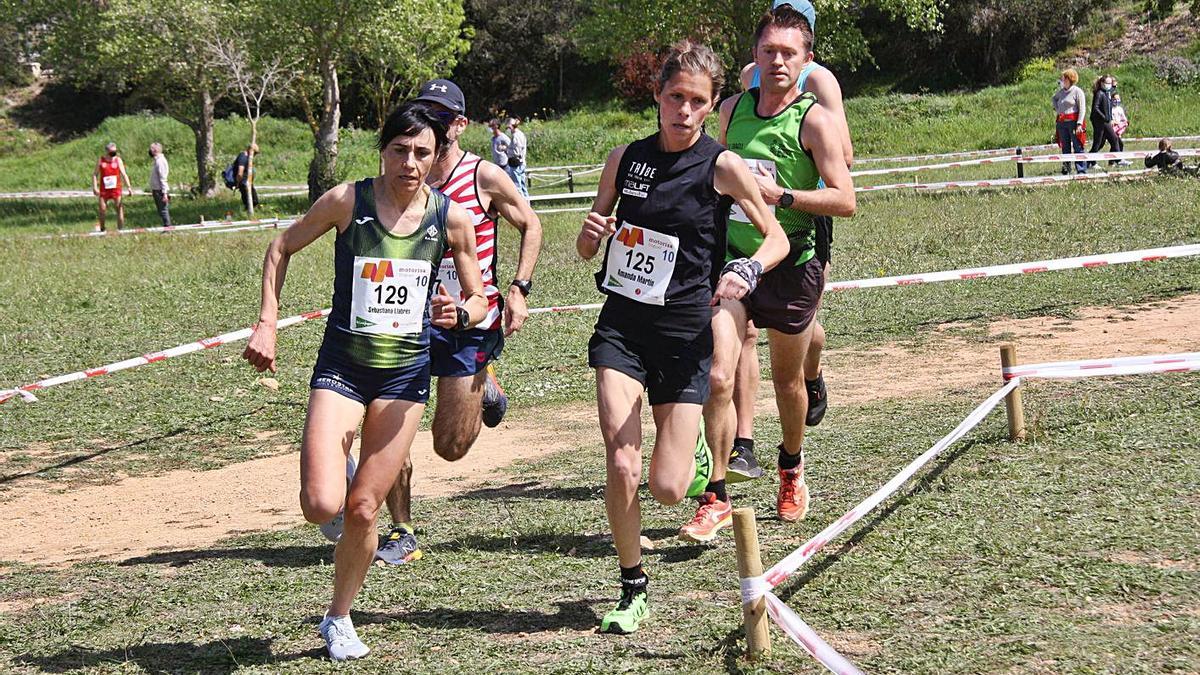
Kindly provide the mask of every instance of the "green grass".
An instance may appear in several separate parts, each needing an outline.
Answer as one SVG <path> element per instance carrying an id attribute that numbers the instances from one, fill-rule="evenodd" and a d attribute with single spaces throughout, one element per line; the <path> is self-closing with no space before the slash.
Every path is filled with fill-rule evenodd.
<path id="1" fill-rule="evenodd" d="M 270 232 L 209 235 L 182 234 L 58 240 L 8 239 L 0 242 L 0 258 L 17 271 L 0 278 L 0 386 L 15 386 L 50 375 L 96 366 L 249 325 L 256 317 L 262 257 Z M 135 475 L 182 467 L 201 468 L 277 451 L 274 441 L 254 441 L 253 432 L 283 428 L 291 441 L 297 439 L 308 379 L 322 331 L 318 321 L 281 332 L 279 393 L 255 385 L 256 375 L 238 359 L 243 345 L 233 345 L 86 382 L 68 384 L 43 392 L 41 404 L 0 406 L 0 447 L 12 457 L 5 473 L 32 472 L 45 479 L 59 480 L 68 466 L 72 481 L 105 481 L 117 471 Z M 1128 184 L 1071 186 L 989 193 L 868 194 L 856 219 L 837 222 L 833 276 L 839 280 L 1118 251 L 1200 241 L 1200 183 L 1166 178 Z M 976 326 L 1006 316 L 1072 315 L 1081 306 L 1134 304 L 1200 290 L 1200 260 L 1180 260 L 957 283 L 836 293 L 826 299 L 824 319 L 834 347 L 866 346 L 893 341 L 918 344 L 941 322 L 963 322 Z M 507 348 L 499 368 L 515 408 L 590 399 L 593 386 L 583 349 L 596 317 L 594 312 L 535 317 Z M 547 236 L 531 304 L 541 306 L 597 301 L 592 275 L 598 263 L 578 261 L 571 244 L 578 227 L 577 214 L 546 216 Z M 281 317 L 329 306 L 332 238 L 327 236 L 293 259 L 283 294 Z M 517 240 L 508 228 L 501 237 L 501 278 L 511 273 Z"/>
<path id="2" fill-rule="evenodd" d="M 15 566 L 0 575 L 0 600 L 37 605 L 16 614 L 0 614 L 0 668 L 14 672 L 213 671 L 302 672 L 743 672 L 818 673 L 820 667 L 775 631 L 771 657 L 753 666 L 743 661 L 732 540 L 727 534 L 714 546 L 687 546 L 671 539 L 688 507 L 663 508 L 644 499 L 644 527 L 659 545 L 645 556 L 651 580 L 651 617 L 635 637 L 596 636 L 593 628 L 617 596 L 615 562 L 600 498 L 604 455 L 597 442 L 515 469 L 460 497 L 421 501 L 416 512 L 427 557 L 411 567 L 372 569 L 353 613 L 361 634 L 374 651 L 367 661 L 336 668 L 321 658 L 315 627 L 329 595 L 332 550 L 311 527 L 244 537 L 217 546 L 58 569 Z M 1189 672 L 1200 666 L 1195 486 L 1200 479 L 1200 443 L 1177 431 L 1200 424 L 1200 384 L 1194 375 L 1034 386 L 1027 394 L 1032 439 L 1017 446 L 1003 440 L 1003 415 L 997 411 L 984 424 L 779 589 L 781 596 L 815 628 L 869 672 Z M 825 425 L 814 430 L 808 468 L 815 499 L 808 520 L 785 526 L 771 516 L 773 481 L 735 487 L 737 503 L 757 508 L 764 559 L 770 564 L 840 515 L 936 440 L 987 393 L 961 390 L 932 401 L 891 402 L 832 409 Z M 764 416 L 758 430 L 766 448 L 777 438 L 776 421 Z"/>

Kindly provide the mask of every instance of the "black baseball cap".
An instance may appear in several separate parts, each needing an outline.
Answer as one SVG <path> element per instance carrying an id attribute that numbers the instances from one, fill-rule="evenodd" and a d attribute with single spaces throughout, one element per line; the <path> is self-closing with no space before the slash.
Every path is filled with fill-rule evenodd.
<path id="1" fill-rule="evenodd" d="M 428 102 L 437 103 L 460 115 L 465 115 L 465 98 L 461 89 L 454 83 L 447 79 L 434 79 L 423 84 L 420 89 L 420 93 L 414 100 L 420 102 Z"/>

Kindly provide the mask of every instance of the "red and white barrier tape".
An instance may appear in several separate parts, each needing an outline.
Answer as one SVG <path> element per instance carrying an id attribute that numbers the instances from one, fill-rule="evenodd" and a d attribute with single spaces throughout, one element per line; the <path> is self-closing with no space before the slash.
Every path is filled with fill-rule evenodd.
<path id="1" fill-rule="evenodd" d="M 1098 153 L 1084 153 L 1037 155 L 1009 155 L 934 164 L 855 171 L 850 172 L 852 177 L 856 177 L 912 173 L 934 170 L 950 169 L 974 166 L 1009 163 L 1048 163 L 1072 161 L 1112 161 L 1138 159 L 1154 156 L 1158 151 L 1133 151 Z M 1181 156 L 1200 156 L 1200 149 L 1192 148 L 1175 150 Z"/>
<path id="2" fill-rule="evenodd" d="M 936 191 L 973 188 L 993 188 L 1031 186 L 1051 184 L 1060 184 L 1079 181 L 1102 181 L 1128 179 L 1142 177 L 1152 173 L 1157 173 L 1157 169 L 1138 169 L 1132 170 L 1063 175 L 1000 179 L 985 179 L 969 181 L 950 181 L 930 183 L 909 183 L 889 185 L 860 187 L 856 188 L 856 192 L 868 192 L 899 189 L 912 189 L 922 191 Z"/>
<path id="3" fill-rule="evenodd" d="M 883 163 L 911 161 L 938 160 L 942 159 L 987 157 L 1010 154 L 1015 155 L 1018 148 L 1014 147 L 931 154 L 883 157 L 867 157 L 855 158 L 855 164 Z M 1158 142 L 1164 138 L 1171 141 L 1195 141 L 1200 140 L 1200 135 L 1188 136 L 1150 137 L 1128 137 L 1122 139 L 1124 143 L 1143 142 Z M 1045 144 L 1033 146 L 1021 146 L 1020 150 L 1024 152 L 1059 149 L 1057 144 Z"/>
<path id="4" fill-rule="evenodd" d="M 1092 268 L 1139 262 L 1149 262 L 1173 258 L 1200 256 L 1200 243 L 1176 246 L 1020 263 L 961 269 L 922 274 L 881 277 L 827 283 L 825 290 L 829 292 L 878 287 L 919 285 L 920 284 L 1019 275 L 1026 275 L 1049 271 Z M 602 307 L 602 303 L 583 304 L 546 307 L 531 309 L 529 314 L 572 312 L 594 310 Z"/>
<path id="5" fill-rule="evenodd" d="M 975 409 L 952 431 L 915 459 L 879 489 L 771 568 L 759 579 L 747 579 L 742 582 L 743 603 L 752 602 L 761 596 L 767 600 L 769 612 L 775 603 L 782 604 L 769 590 L 780 585 L 830 542 L 900 489 L 913 475 L 981 422 L 1026 377 L 1049 378 L 1081 378 L 1200 371 L 1200 353 L 1173 354 L 1076 362 L 1047 363 L 1013 367 L 1013 371 L 1020 369 L 1023 374 L 1009 373 L 1010 380 Z M 782 612 L 771 612 L 772 616 L 787 633 L 833 672 L 844 672 L 848 661 L 822 641 L 818 645 L 819 636 L 796 616 L 793 620 Z M 1080 364 L 1088 364 L 1096 367 L 1084 368 Z"/>
<path id="6" fill-rule="evenodd" d="M 298 217 L 231 221 L 212 221 L 163 227 L 130 228 L 109 232 L 95 231 L 32 236 L 27 238 L 34 239 L 92 238 L 116 235 L 187 233 L 210 232 L 208 231 L 225 232 L 242 231 L 252 229 L 285 229 L 295 222 Z"/>
<path id="7" fill-rule="evenodd" d="M 187 343 L 162 351 L 147 354 L 99 367 L 49 378 L 13 389 L 0 390 L 0 404 L 18 395 L 28 402 L 34 402 L 38 399 L 31 392 L 67 383 L 113 373 L 187 354 L 250 338 L 254 327 L 250 327 Z M 277 322 L 277 330 L 307 321 L 324 317 L 330 313 L 329 308 L 286 318 Z"/>
<path id="8" fill-rule="evenodd" d="M 826 292 L 888 286 L 905 286 L 946 281 L 955 281 L 1014 275 L 1024 275 L 1054 270 L 1102 267 L 1110 265 L 1160 260 L 1200 255 L 1200 244 L 1185 245 L 1107 254 L 965 269 L 916 275 L 884 277 L 832 283 L 826 285 Z M 0 404 L 22 391 L 28 392 L 161 360 L 144 356 L 106 366 L 48 379 L 16 389 L 0 390 Z M 166 354 L 170 357 L 200 350 L 195 345 L 215 346 L 232 341 L 249 338 L 252 330 L 244 329 L 149 355 Z M 531 315 L 599 310 L 603 303 L 583 304 L 535 308 L 528 310 Z M 309 319 L 327 315 L 330 310 L 326 309 L 281 320 L 278 327 L 283 328 Z"/>
<path id="9" fill-rule="evenodd" d="M 882 277 L 830 283 L 826 285 L 826 291 L 839 291 L 864 288 L 891 286 L 904 286 L 947 281 L 954 281 L 1017 275 L 1025 275 L 1055 270 L 1103 267 L 1111 265 L 1155 261 L 1170 258 L 1200 256 L 1200 244 L 1183 245 L 1104 254 L 962 269 L 914 275 Z"/>
<path id="10" fill-rule="evenodd" d="M 1200 352 L 1150 355 L 1116 358 L 1058 362 L 1034 364 L 1026 364 L 1001 368 L 1005 380 L 1021 377 L 1059 377 L 1066 373 L 1085 372 L 1092 371 L 1098 376 L 1121 369 L 1133 366 L 1162 366 L 1169 372 L 1171 366 L 1184 367 L 1191 362 L 1200 360 Z"/>

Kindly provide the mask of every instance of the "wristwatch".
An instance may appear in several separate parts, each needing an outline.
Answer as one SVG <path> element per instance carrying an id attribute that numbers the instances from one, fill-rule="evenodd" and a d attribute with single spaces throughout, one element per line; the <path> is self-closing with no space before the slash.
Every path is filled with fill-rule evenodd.
<path id="1" fill-rule="evenodd" d="M 467 309 L 461 306 L 456 306 L 456 311 L 457 321 L 454 330 L 460 331 L 465 330 L 470 326 L 470 315 Z"/>
<path id="2" fill-rule="evenodd" d="M 794 196 L 790 190 L 785 189 L 778 201 L 778 205 L 784 208 L 791 208 L 795 200 Z"/>
<path id="3" fill-rule="evenodd" d="M 515 279 L 509 284 L 518 288 L 522 295 L 527 297 L 532 290 L 533 286 L 531 280 Z"/>

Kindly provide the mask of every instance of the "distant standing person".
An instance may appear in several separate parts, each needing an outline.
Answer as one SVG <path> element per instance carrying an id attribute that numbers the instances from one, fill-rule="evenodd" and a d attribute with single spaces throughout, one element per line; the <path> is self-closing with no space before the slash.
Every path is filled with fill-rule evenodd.
<path id="1" fill-rule="evenodd" d="M 1112 75 L 1103 75 L 1095 81 L 1093 88 L 1093 101 L 1090 116 L 1094 137 L 1089 153 L 1098 153 L 1107 141 L 1111 152 L 1123 152 L 1123 143 L 1113 126 L 1113 108 L 1111 93 L 1114 85 Z M 1111 160 L 1109 166 L 1117 164 L 1117 160 Z M 1094 166 L 1096 162 L 1090 162 L 1088 166 Z"/>
<path id="2" fill-rule="evenodd" d="M 493 136 L 491 143 L 492 157 L 493 163 L 503 169 L 511 176 L 508 167 L 509 157 L 508 152 L 511 142 L 510 138 L 502 132 L 501 122 L 497 119 L 493 119 L 489 123 Z"/>
<path id="3" fill-rule="evenodd" d="M 508 163 L 507 170 L 518 190 L 524 197 L 529 198 L 526 182 L 525 164 L 527 156 L 527 139 L 525 135 L 519 128 L 521 123 L 520 119 L 515 117 L 508 120 L 509 134 L 511 140 L 508 150 Z"/>
<path id="4" fill-rule="evenodd" d="M 1129 120 L 1120 95 L 1118 92 L 1118 82 L 1116 78 L 1110 76 L 1112 80 L 1112 89 L 1110 92 L 1110 97 L 1112 101 L 1112 123 L 1113 129 L 1116 134 L 1122 141 L 1123 148 L 1123 138 L 1129 126 Z M 1116 163 L 1120 166 L 1129 166 L 1133 163 L 1128 160 L 1121 160 Z"/>
<path id="5" fill-rule="evenodd" d="M 1085 152 L 1081 136 L 1084 130 L 1084 112 L 1087 108 L 1085 94 L 1077 85 L 1079 75 L 1075 69 L 1071 68 L 1062 71 L 1060 79 L 1060 89 L 1053 94 L 1052 101 L 1056 114 L 1056 141 L 1064 154 Z M 1087 174 L 1087 162 L 1076 162 L 1076 170 L 1078 174 Z M 1070 162 L 1063 162 L 1062 174 L 1067 175 L 1070 171 Z"/>
<path id="6" fill-rule="evenodd" d="M 92 176 L 93 193 L 99 197 L 98 211 L 99 215 L 99 231 L 106 231 L 106 216 L 109 202 L 113 201 L 117 212 L 117 230 L 124 228 L 125 220 L 122 199 L 122 188 L 128 191 L 129 196 L 132 196 L 131 183 L 115 143 L 111 142 L 105 146 L 105 153 L 100 156 Z"/>
<path id="7" fill-rule="evenodd" d="M 169 208 L 170 199 L 168 178 L 169 174 L 169 165 L 164 153 L 161 143 L 155 142 L 149 146 L 149 154 L 152 160 L 152 165 L 150 175 L 149 187 L 161 220 L 163 227 L 171 227 Z"/>
<path id="8" fill-rule="evenodd" d="M 235 161 L 235 184 L 241 195 L 241 199 L 244 207 L 247 211 L 251 211 L 251 199 L 253 199 L 253 205 L 256 209 L 260 202 L 252 179 L 254 170 L 251 166 L 251 158 L 257 156 L 260 148 L 254 143 L 250 143 L 246 149 L 238 155 Z"/>

